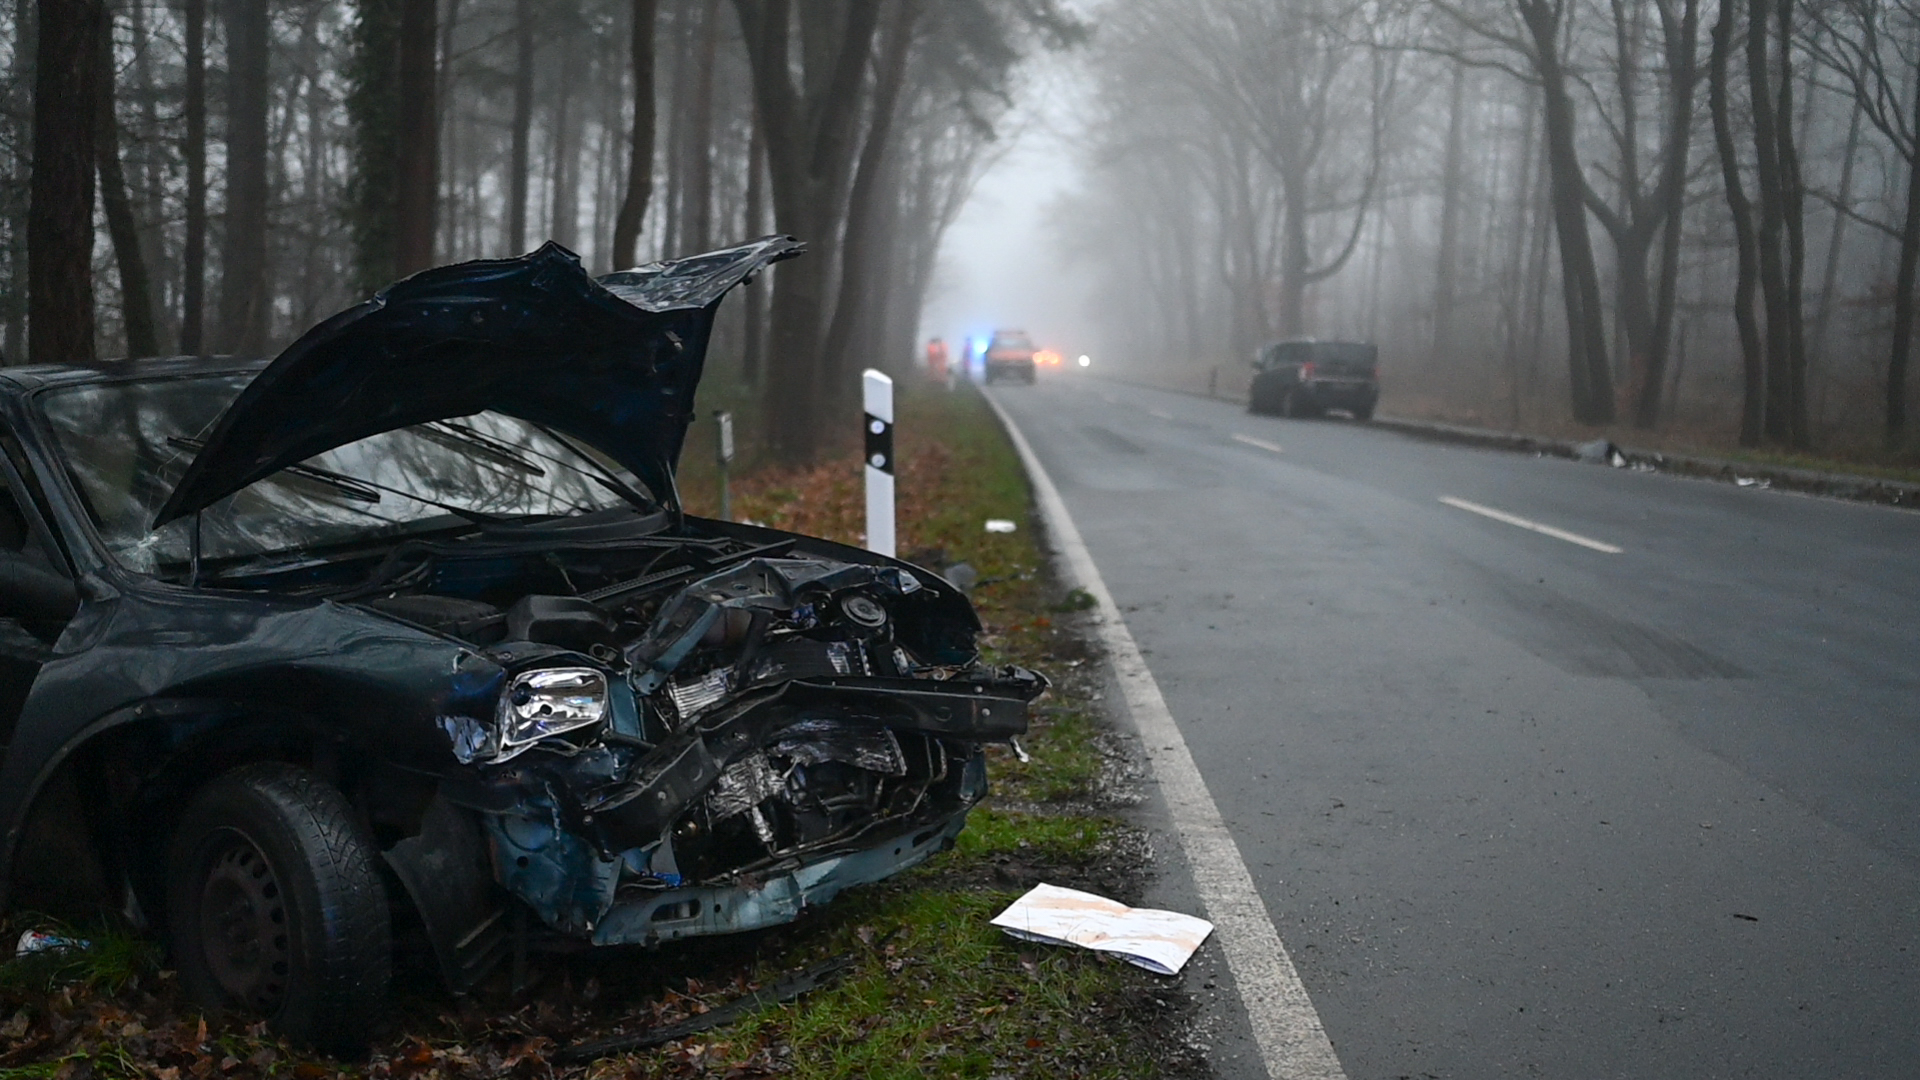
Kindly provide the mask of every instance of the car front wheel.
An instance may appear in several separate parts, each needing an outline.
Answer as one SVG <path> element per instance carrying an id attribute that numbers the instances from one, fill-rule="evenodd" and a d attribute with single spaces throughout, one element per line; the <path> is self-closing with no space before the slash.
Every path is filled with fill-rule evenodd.
<path id="1" fill-rule="evenodd" d="M 205 1006 L 263 1015 L 283 1037 L 328 1049 L 348 1051 L 364 1046 L 382 1012 L 391 976 L 392 955 L 390 917 L 372 846 L 363 839 L 341 792 L 301 768 L 282 763 L 260 763 L 231 771 L 202 789 L 189 806 L 175 834 L 168 860 L 168 923 L 174 958 L 188 993 Z"/>

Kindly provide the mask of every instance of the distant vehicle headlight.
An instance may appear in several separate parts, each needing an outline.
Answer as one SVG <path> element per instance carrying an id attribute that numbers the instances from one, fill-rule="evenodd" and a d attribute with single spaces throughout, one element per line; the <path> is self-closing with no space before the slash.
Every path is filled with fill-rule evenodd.
<path id="1" fill-rule="evenodd" d="M 608 689 L 605 674 L 592 668 L 550 668 L 525 671 L 511 680 L 498 705 L 497 720 L 500 759 L 511 756 L 542 738 L 597 724 L 608 714 Z"/>

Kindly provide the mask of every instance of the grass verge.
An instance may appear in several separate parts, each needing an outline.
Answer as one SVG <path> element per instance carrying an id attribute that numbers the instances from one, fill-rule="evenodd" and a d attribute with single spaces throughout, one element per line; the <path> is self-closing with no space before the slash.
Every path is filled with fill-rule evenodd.
<path id="1" fill-rule="evenodd" d="M 980 577 L 974 592 L 990 660 L 1036 667 L 1054 681 L 1024 742 L 1030 761 L 992 749 L 995 795 L 973 814 L 955 849 L 889 882 L 849 892 L 787 928 L 648 951 L 620 949 L 532 959 L 529 986 L 516 996 L 499 981 L 456 1003 L 421 976 L 404 983 L 393 1024 L 366 1061 L 346 1063 L 316 1057 L 268 1036 L 261 1024 L 199 1016 L 186 1006 L 152 946 L 106 927 L 69 928 L 94 949 L 0 965 L 0 1080 L 147 1077 L 177 1080 L 248 1076 L 499 1077 L 1115 1077 L 1205 1075 L 1205 1063 L 1181 1038 L 1191 1007 L 1170 982 L 1101 954 L 1016 942 L 987 920 L 1040 880 L 1136 901 L 1149 857 L 1143 836 L 1112 815 L 1128 799 L 1100 720 L 1096 664 L 1075 624 L 1086 604 L 1049 578 L 1030 515 L 1030 497 L 1018 459 L 984 401 L 974 391 L 906 388 L 897 403 L 901 550 L 911 560 L 940 570 L 966 561 Z M 808 469 L 763 469 L 735 484 L 735 516 L 858 543 L 863 503 L 858 457 L 851 454 Z M 566 1045 L 680 1021 L 827 957 L 852 955 L 853 967 L 836 983 L 737 1023 L 650 1050 L 563 1068 L 551 1059 Z M 987 518 L 1012 520 L 1013 533 L 986 533 Z M 0 929 L 15 935 L 32 920 L 17 919 Z"/>

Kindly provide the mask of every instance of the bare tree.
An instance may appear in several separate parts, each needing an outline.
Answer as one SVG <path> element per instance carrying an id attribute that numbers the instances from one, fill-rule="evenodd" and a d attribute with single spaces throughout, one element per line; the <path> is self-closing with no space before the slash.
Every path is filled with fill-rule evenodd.
<path id="1" fill-rule="evenodd" d="M 1824 329 L 1837 256 L 1839 227 L 1846 214 L 1858 120 L 1863 115 L 1897 156 L 1905 172 L 1903 212 L 1898 226 L 1881 226 L 1898 237 L 1899 251 L 1892 297 L 1892 330 L 1884 383 L 1883 434 L 1889 446 L 1897 446 L 1905 436 L 1907 377 L 1915 319 L 1915 290 L 1920 269 L 1920 5 L 1908 0 L 1841 0 L 1837 4 L 1809 6 L 1818 25 L 1827 32 L 1814 39 L 1813 50 L 1820 61 L 1841 75 L 1852 96 L 1854 110 L 1835 221 L 1835 239 L 1830 243 L 1827 274 L 1817 325 Z M 1896 18 L 1905 23 L 1905 36 L 1891 25 Z"/>
<path id="2" fill-rule="evenodd" d="M 876 61 L 875 86 L 869 124 L 850 193 L 842 258 L 843 262 L 839 293 L 824 346 L 828 377 L 850 382 L 865 364 L 851 347 L 867 327 L 862 321 L 872 317 L 880 286 L 873 280 L 883 263 L 879 249 L 887 204 L 884 172 L 889 166 L 889 148 L 920 11 L 922 0 L 895 0 Z"/>
<path id="3" fill-rule="evenodd" d="M 1661 394 L 1672 335 L 1676 283 L 1697 82 L 1698 0 L 1655 0 L 1664 72 L 1656 171 L 1650 179 L 1641 170 L 1640 76 L 1643 5 L 1611 0 L 1614 51 L 1610 64 L 1615 81 L 1617 114 L 1610 126 L 1616 150 L 1617 207 L 1580 175 L 1587 207 L 1611 237 L 1615 254 L 1618 311 L 1628 351 L 1628 381 L 1636 427 L 1651 428 L 1659 421 Z M 1649 267 L 1658 240 L 1658 264 Z"/>
<path id="4" fill-rule="evenodd" d="M 756 101 L 763 123 L 776 228 L 809 241 L 812 254 L 783 266 L 775 277 L 771 341 L 773 357 L 767 381 L 769 400 L 778 404 L 769 417 L 769 439 L 776 453 L 794 460 L 811 460 L 821 445 L 819 418 L 833 388 L 823 386 L 822 333 L 826 320 L 829 278 L 845 201 L 845 191 L 858 148 L 857 122 L 862 101 L 861 88 L 883 0 L 851 0 L 845 5 L 803 4 L 796 12 L 788 0 L 734 0 L 753 70 Z M 796 15 L 807 48 L 796 50 L 792 35 Z"/>
<path id="5" fill-rule="evenodd" d="M 398 139 L 395 148 L 395 276 L 404 276 L 435 264 L 435 231 L 438 184 L 439 114 L 435 99 L 438 80 L 435 0 L 401 0 L 396 78 Z"/>
<path id="6" fill-rule="evenodd" d="M 536 24 L 532 0 L 515 0 L 515 20 L 513 32 L 516 49 L 516 64 L 514 70 L 511 156 L 508 172 L 508 208 L 507 247 L 512 254 L 519 254 L 527 248 L 526 231 L 536 49 Z M 636 6 L 648 0 L 635 0 Z M 647 92 L 651 95 L 650 80 Z"/>
<path id="7" fill-rule="evenodd" d="M 39 0 L 34 92 L 33 161 L 28 232 L 29 360 L 38 364 L 85 364 L 94 361 L 94 290 L 91 261 L 100 81 L 101 37 L 106 31 L 107 13 L 103 0 Z"/>
<path id="8" fill-rule="evenodd" d="M 185 174 L 184 238 L 182 252 L 181 327 L 180 347 L 184 353 L 197 354 L 204 349 L 205 269 L 207 215 L 206 128 L 207 117 L 205 45 L 206 0 L 184 0 L 184 134 L 182 152 Z"/>
<path id="9" fill-rule="evenodd" d="M 125 344 L 130 357 L 153 356 L 160 352 L 147 260 L 141 250 L 141 230 L 134 213 L 121 156 L 115 92 L 116 68 L 113 52 L 111 13 L 103 22 L 98 44 L 99 56 L 96 68 L 98 78 L 96 152 L 102 203 L 114 252 L 119 278 Z"/>
<path id="10" fill-rule="evenodd" d="M 632 126 L 626 184 L 612 239 L 612 266 L 627 267 L 635 264 L 637 244 L 652 193 L 655 128 L 654 42 L 658 0 L 633 0 L 631 11 L 631 36 L 630 57 L 632 100 Z"/>
<path id="11" fill-rule="evenodd" d="M 269 148 L 268 115 L 271 87 L 269 75 L 270 13 L 267 0 L 225 0 L 227 65 L 226 194 L 221 264 L 220 347 L 229 352 L 255 353 L 264 349 L 268 340 L 271 290 L 268 276 L 267 245 L 269 186 Z"/>
<path id="12" fill-rule="evenodd" d="M 1764 360 L 1764 350 L 1754 306 L 1759 273 L 1759 257 L 1751 203 L 1745 191 L 1731 115 L 1729 67 L 1738 0 L 1721 0 L 1718 18 L 1713 29 L 1710 65 L 1710 108 L 1723 178 L 1723 188 L 1737 242 L 1738 273 L 1733 292 L 1733 309 L 1741 350 L 1744 392 L 1739 439 L 1743 446 L 1757 446 L 1765 436 L 1767 371 Z"/>
<path id="13" fill-rule="evenodd" d="M 1795 0 L 1750 0 L 1746 30 L 1750 107 L 1755 148 L 1759 212 L 1755 233 L 1761 294 L 1767 315 L 1764 338 L 1767 364 L 1766 432 L 1769 439 L 1802 448 L 1808 443 L 1802 298 L 1804 251 L 1801 176 L 1793 130 L 1791 54 L 1793 50 L 1792 15 Z"/>

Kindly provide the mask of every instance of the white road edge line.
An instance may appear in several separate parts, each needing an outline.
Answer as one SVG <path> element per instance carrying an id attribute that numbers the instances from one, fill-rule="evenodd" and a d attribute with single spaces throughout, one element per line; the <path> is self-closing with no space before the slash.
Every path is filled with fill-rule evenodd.
<path id="1" fill-rule="evenodd" d="M 1159 784 L 1207 917 L 1214 923 L 1268 1075 L 1276 1080 L 1345 1080 L 1345 1074 L 1305 988 L 1155 680 L 1113 600 L 1058 491 L 1019 428 L 994 397 L 987 395 L 1029 474 L 1040 509 L 1073 577 L 1097 601 L 1097 626 L 1154 775 Z"/>
<path id="2" fill-rule="evenodd" d="M 1235 441 L 1275 453 L 1284 453 L 1283 448 L 1274 443 L 1254 437 L 1234 432 L 1230 437 Z"/>
<path id="3" fill-rule="evenodd" d="M 1621 547 L 1599 541 L 1452 496 L 1440 496 L 1439 501 L 1444 504 L 1478 514 L 1511 525 L 1555 538 L 1604 553 L 1619 554 L 1624 551 Z"/>
<path id="4" fill-rule="evenodd" d="M 1170 420 L 1174 419 L 1173 415 L 1157 408 L 1149 408 L 1147 411 L 1149 415 L 1162 420 Z"/>

